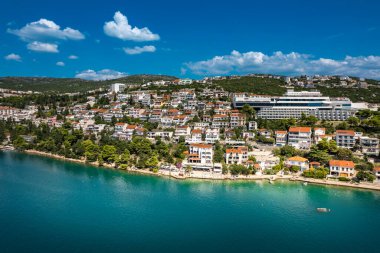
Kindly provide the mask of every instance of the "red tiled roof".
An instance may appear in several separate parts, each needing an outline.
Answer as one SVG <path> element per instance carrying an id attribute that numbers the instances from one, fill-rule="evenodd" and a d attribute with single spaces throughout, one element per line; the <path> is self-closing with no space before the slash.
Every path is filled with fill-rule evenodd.
<path id="1" fill-rule="evenodd" d="M 330 166 L 345 167 L 354 168 L 355 164 L 351 161 L 341 160 L 331 160 L 329 163 Z"/>

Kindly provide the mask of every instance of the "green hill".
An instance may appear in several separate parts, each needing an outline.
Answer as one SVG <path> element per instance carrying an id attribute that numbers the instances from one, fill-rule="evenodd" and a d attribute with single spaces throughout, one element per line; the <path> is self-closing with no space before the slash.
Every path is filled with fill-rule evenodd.
<path id="1" fill-rule="evenodd" d="M 117 79 L 112 80 L 100 81 L 96 81 L 86 80 L 75 78 L 55 78 L 33 77 L 6 77 L 0 78 L 0 88 L 10 89 L 14 90 L 25 91 L 48 92 L 66 93 L 79 92 L 83 92 L 101 88 L 107 88 L 111 84 L 116 82 L 127 83 L 125 84 L 137 83 L 142 84 L 144 81 L 173 80 L 177 78 L 172 76 L 158 75 L 148 75 L 144 74 L 142 75 L 133 75 Z"/>

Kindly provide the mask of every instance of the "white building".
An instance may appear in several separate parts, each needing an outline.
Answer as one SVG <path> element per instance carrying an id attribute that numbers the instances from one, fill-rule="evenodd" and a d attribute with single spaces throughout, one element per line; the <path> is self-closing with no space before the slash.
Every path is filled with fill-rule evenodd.
<path id="1" fill-rule="evenodd" d="M 126 87 L 126 85 L 121 83 L 115 83 L 111 85 L 111 92 L 114 93 L 118 93 L 124 91 Z"/>
<path id="2" fill-rule="evenodd" d="M 354 170 L 355 165 L 352 161 L 338 160 L 332 160 L 329 162 L 330 174 L 331 176 L 342 177 L 352 178 L 355 174 L 355 168 Z"/>
<path id="3" fill-rule="evenodd" d="M 338 147 L 351 149 L 352 148 L 354 147 L 356 141 L 355 140 L 355 132 L 352 130 L 336 130 L 336 142 Z"/>
<path id="4" fill-rule="evenodd" d="M 302 149 L 309 149 L 311 145 L 311 136 L 312 132 L 310 127 L 291 127 L 289 128 L 288 137 L 288 145 L 295 147 L 293 148 Z"/>
<path id="5" fill-rule="evenodd" d="M 238 165 L 245 164 L 248 160 L 248 148 L 244 146 L 243 147 L 231 148 L 226 150 L 225 158 L 226 164 L 240 164 Z"/>
<path id="6" fill-rule="evenodd" d="M 356 112 L 351 107 L 351 101 L 347 98 L 343 98 L 331 99 L 322 95 L 319 91 L 295 91 L 290 89 L 282 97 L 277 97 L 257 95 L 235 94 L 233 98 L 233 104 L 235 108 L 242 108 L 246 103 L 257 110 L 257 116 L 262 118 L 269 119 L 301 118 L 302 114 L 309 115 L 313 115 L 320 119 L 333 120 L 345 120 Z"/>
<path id="7" fill-rule="evenodd" d="M 378 156 L 379 154 L 379 139 L 377 138 L 373 138 L 365 136 L 360 138 L 360 144 L 362 149 L 362 153 L 368 155 Z"/>
<path id="8" fill-rule="evenodd" d="M 285 165 L 289 167 L 293 166 L 297 166 L 300 167 L 301 171 L 303 171 L 309 169 L 309 161 L 305 158 L 298 156 L 294 156 L 296 157 L 292 157 L 288 158 L 285 162 Z"/>

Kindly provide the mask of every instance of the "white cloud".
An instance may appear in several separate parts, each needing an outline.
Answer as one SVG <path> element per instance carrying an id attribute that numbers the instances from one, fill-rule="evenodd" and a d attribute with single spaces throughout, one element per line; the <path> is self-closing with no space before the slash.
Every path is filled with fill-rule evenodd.
<path id="1" fill-rule="evenodd" d="M 4 57 L 6 60 L 11 60 L 20 62 L 22 61 L 21 56 L 17 54 L 12 53 Z"/>
<path id="2" fill-rule="evenodd" d="M 133 55 L 139 54 L 147 52 L 149 52 L 151 53 L 156 51 L 156 47 L 154 46 L 144 46 L 142 47 L 136 46 L 133 48 L 123 48 L 126 54 Z"/>
<path id="3" fill-rule="evenodd" d="M 75 60 L 79 58 L 78 56 L 74 55 L 70 55 L 68 58 L 68 59 Z"/>
<path id="4" fill-rule="evenodd" d="M 51 39 L 68 40 L 81 40 L 86 37 L 78 30 L 73 29 L 69 27 L 62 29 L 54 22 L 43 18 L 38 21 L 32 22 L 27 24 L 20 29 L 7 29 L 8 32 L 15 35 L 19 37 L 23 40 L 28 42 L 36 40 L 43 41 Z"/>
<path id="5" fill-rule="evenodd" d="M 115 79 L 127 76 L 127 74 L 126 73 L 113 70 L 109 69 L 105 69 L 98 71 L 97 71 L 89 69 L 87 70 L 85 70 L 75 75 L 77 76 L 74 77 L 78 78 L 90 80 L 108 80 Z"/>
<path id="6" fill-rule="evenodd" d="M 133 27 L 129 24 L 127 17 L 120 12 L 118 10 L 114 15 L 114 21 L 109 21 L 105 23 L 103 28 L 105 33 L 109 36 L 118 38 L 122 40 L 141 41 L 154 41 L 160 39 L 159 35 L 153 33 L 146 27 L 143 28 Z"/>
<path id="7" fill-rule="evenodd" d="M 59 52 L 57 44 L 50 43 L 46 43 L 35 41 L 30 43 L 27 46 L 28 49 L 33 51 L 42 52 L 53 53 L 57 53 Z"/>
<path id="8" fill-rule="evenodd" d="M 61 67 L 65 66 L 65 63 L 61 61 L 60 61 L 56 63 L 57 66 L 61 66 Z"/>
<path id="9" fill-rule="evenodd" d="M 202 61 L 185 63 L 185 67 L 195 74 L 200 75 L 210 75 L 236 73 L 252 73 L 250 72 L 296 75 L 306 74 L 310 75 L 315 74 L 348 75 L 371 78 L 380 79 L 380 56 L 363 56 L 355 57 L 347 56 L 341 60 L 322 58 L 318 59 L 310 55 L 293 52 L 286 54 L 280 52 L 276 52 L 271 55 L 267 55 L 261 52 L 252 52 L 241 53 L 234 50 L 229 55 L 219 56 L 215 56 L 214 58 Z"/>

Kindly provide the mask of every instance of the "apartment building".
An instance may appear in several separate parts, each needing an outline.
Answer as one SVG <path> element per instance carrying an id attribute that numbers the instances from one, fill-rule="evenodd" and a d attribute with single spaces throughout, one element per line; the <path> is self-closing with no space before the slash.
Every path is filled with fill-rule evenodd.
<path id="1" fill-rule="evenodd" d="M 231 148 L 226 150 L 225 156 L 225 160 L 226 164 L 246 164 L 248 160 L 248 148 L 244 146 L 243 147 Z"/>
<path id="2" fill-rule="evenodd" d="M 312 132 L 310 127 L 290 127 L 288 133 L 288 145 L 295 147 L 293 148 L 302 149 L 309 149 L 311 145 L 311 138 Z"/>
<path id="3" fill-rule="evenodd" d="M 352 130 L 336 130 L 335 137 L 336 142 L 338 147 L 351 149 L 352 148 L 353 148 L 356 142 L 355 139 L 355 132 Z"/>

